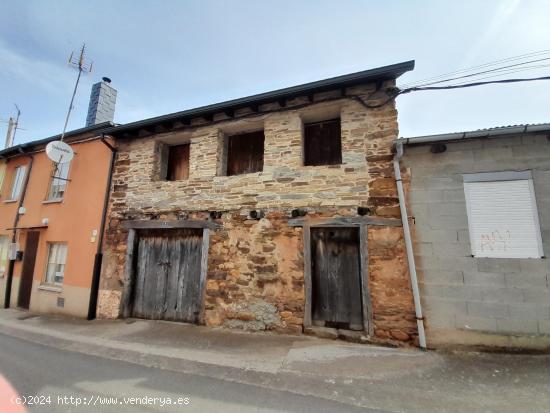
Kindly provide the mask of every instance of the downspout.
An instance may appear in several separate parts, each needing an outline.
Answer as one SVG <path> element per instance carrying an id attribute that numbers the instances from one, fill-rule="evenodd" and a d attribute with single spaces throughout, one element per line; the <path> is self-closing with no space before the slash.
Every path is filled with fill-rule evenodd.
<path id="1" fill-rule="evenodd" d="M 101 270 L 103 257 L 103 248 L 104 234 L 108 210 L 112 180 L 112 175 L 116 159 L 117 149 L 104 139 L 106 135 L 102 134 L 101 141 L 111 152 L 111 157 L 104 199 L 99 235 L 99 239 L 96 253 L 94 259 L 94 264 L 92 276 L 92 282 L 90 292 L 89 304 L 87 320 L 92 320 L 96 318 L 98 296 L 99 290 Z"/>
<path id="2" fill-rule="evenodd" d="M 32 170 L 34 158 L 32 155 L 25 154 L 25 153 L 20 147 L 19 150 L 20 154 L 24 154 L 30 158 L 29 168 L 26 174 L 24 184 L 21 193 L 18 206 L 14 220 L 12 236 L 12 244 L 16 243 L 17 226 L 19 222 L 20 214 L 20 210 L 23 205 L 25 198 L 28 184 Z M 4 308 L 6 309 L 10 307 L 12 285 L 15 260 L 10 259 L 8 266 L 8 270 L 7 274 L 6 283 L 4 303 Z"/>
<path id="3" fill-rule="evenodd" d="M 399 161 L 403 154 L 403 145 L 401 141 L 396 144 L 396 153 L 394 157 L 393 162 L 397 187 L 402 222 L 410 276 L 414 302 L 419 338 L 419 344 L 421 349 L 426 349 L 426 342 L 424 324 L 417 276 L 414 256 L 405 198 L 400 169 L 400 165 Z"/>

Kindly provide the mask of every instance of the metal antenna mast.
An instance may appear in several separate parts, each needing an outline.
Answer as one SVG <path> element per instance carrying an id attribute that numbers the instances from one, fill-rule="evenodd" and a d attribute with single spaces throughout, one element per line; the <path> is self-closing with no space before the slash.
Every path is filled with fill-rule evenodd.
<path id="1" fill-rule="evenodd" d="M 18 129 L 19 119 L 21 112 L 17 104 L 14 104 L 15 107 L 17 111 L 17 114 L 14 125 L 13 126 L 13 134 L 12 134 L 10 142 L 10 147 L 15 141 L 15 136 Z"/>
<path id="2" fill-rule="evenodd" d="M 69 58 L 68 64 L 78 69 L 78 76 L 75 85 L 71 100 L 60 141 L 63 141 L 66 131 L 67 126 L 71 112 L 73 108 L 73 104 L 74 100 L 77 90 L 80 78 L 82 73 L 87 73 L 91 72 L 92 68 L 93 62 L 87 65 L 85 61 L 85 44 L 83 44 L 80 50 L 79 58 L 73 58 L 74 51 L 72 52 Z"/>
<path id="3" fill-rule="evenodd" d="M 17 115 L 15 121 L 11 115 L 8 121 L 0 120 L 0 122 L 4 122 L 8 123 L 8 128 L 6 136 L 5 144 L 5 148 L 11 147 L 13 145 L 15 136 L 17 130 L 22 128 L 18 128 L 19 120 L 19 119 L 21 112 L 17 104 L 13 104 L 15 105 L 17 111 Z"/>

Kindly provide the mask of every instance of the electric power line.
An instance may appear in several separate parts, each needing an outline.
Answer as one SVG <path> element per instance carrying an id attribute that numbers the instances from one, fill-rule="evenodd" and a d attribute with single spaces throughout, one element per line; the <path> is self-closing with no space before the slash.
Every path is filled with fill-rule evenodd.
<path id="1" fill-rule="evenodd" d="M 446 83 L 451 81 L 465 78 L 474 77 L 484 74 L 493 72 L 497 72 L 514 67 L 519 67 L 526 64 L 535 63 L 543 61 L 550 60 L 550 57 L 545 57 L 547 58 L 538 59 L 520 63 L 504 66 L 497 68 L 474 73 L 447 79 L 425 83 L 416 86 L 416 87 L 420 86 L 424 87 L 425 86 L 442 83 Z"/>
<path id="2" fill-rule="evenodd" d="M 458 70 L 446 73 L 436 76 L 423 79 L 416 81 L 410 82 L 400 86 L 402 88 L 406 88 L 420 85 L 428 82 L 437 80 L 462 73 L 466 73 L 474 70 L 497 65 L 497 64 L 520 60 L 532 57 L 543 55 L 550 53 L 550 50 L 542 50 L 540 51 L 532 52 L 520 55 L 510 57 L 486 63 L 468 68 Z"/>
<path id="3" fill-rule="evenodd" d="M 544 77 L 528 78 L 521 78 L 509 79 L 497 80 L 481 82 L 476 82 L 464 84 L 451 85 L 439 86 L 432 86 L 414 87 L 402 90 L 399 91 L 398 95 L 412 92 L 416 91 L 435 90 L 443 90 L 463 88 L 479 86 L 491 84 L 510 83 L 526 82 L 531 81 L 546 80 L 550 80 L 550 76 L 542 76 Z"/>
<path id="4" fill-rule="evenodd" d="M 474 79 L 477 81 L 485 79 L 489 79 L 505 75 L 508 75 L 524 71 L 543 68 L 550 67 L 550 64 L 544 64 L 542 65 L 536 65 L 513 69 L 502 72 L 496 73 L 491 74 L 491 75 L 478 78 Z M 471 80 L 470 80 L 462 82 L 456 83 L 453 84 L 458 85 L 465 84 L 471 82 Z"/>

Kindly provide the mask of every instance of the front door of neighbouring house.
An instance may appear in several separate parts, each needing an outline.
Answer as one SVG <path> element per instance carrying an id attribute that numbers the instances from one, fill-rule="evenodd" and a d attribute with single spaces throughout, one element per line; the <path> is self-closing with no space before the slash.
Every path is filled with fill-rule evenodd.
<path id="1" fill-rule="evenodd" d="M 363 330 L 362 289 L 361 289 L 359 228 L 321 227 L 323 228 L 311 228 L 312 302 L 311 314 L 314 325 L 355 330 Z"/>
<path id="2" fill-rule="evenodd" d="M 18 297 L 18 306 L 25 309 L 29 308 L 32 289 L 33 280 L 35 265 L 37 251 L 40 233 L 37 231 L 29 231 L 26 236 L 25 250 L 24 251 L 21 276 Z"/>
<path id="3" fill-rule="evenodd" d="M 172 229 L 168 230 L 148 230 L 140 231 L 138 239 L 132 314 L 135 318 L 158 319 L 198 323 L 201 305 L 201 295 L 200 284 L 202 241 L 202 229 Z"/>

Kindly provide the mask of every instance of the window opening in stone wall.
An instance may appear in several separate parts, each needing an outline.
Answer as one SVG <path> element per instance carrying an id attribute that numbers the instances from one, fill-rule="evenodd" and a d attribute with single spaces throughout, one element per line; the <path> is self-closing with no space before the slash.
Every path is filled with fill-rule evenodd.
<path id="1" fill-rule="evenodd" d="M 259 131 L 228 136 L 227 149 L 227 176 L 259 172 L 263 171 L 264 155 L 264 144 L 265 138 L 263 130 Z"/>
<path id="2" fill-rule="evenodd" d="M 342 164 L 341 135 L 341 123 L 340 118 L 318 122 L 304 124 L 304 165 L 308 166 L 331 165 Z"/>
<path id="3" fill-rule="evenodd" d="M 168 152 L 167 167 L 166 180 L 171 181 L 184 180 L 188 179 L 189 175 L 189 166 L 190 148 L 190 144 L 184 144 L 180 145 L 168 146 Z"/>

